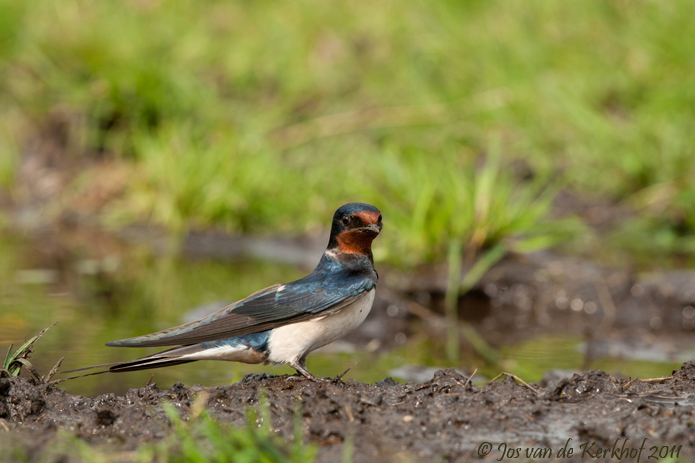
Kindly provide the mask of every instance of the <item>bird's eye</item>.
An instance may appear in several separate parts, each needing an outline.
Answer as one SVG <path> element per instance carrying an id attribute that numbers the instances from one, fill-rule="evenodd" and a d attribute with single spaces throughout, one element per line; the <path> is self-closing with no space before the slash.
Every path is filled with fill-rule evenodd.
<path id="1" fill-rule="evenodd" d="M 350 222 L 350 217 L 348 215 L 344 215 L 342 218 L 342 222 L 344 225 L 348 225 Z"/>

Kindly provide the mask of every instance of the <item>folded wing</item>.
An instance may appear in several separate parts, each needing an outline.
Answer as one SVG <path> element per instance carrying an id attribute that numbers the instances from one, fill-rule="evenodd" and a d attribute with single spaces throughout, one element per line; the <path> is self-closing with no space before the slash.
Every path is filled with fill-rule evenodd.
<path id="1" fill-rule="evenodd" d="M 350 281 L 350 285 L 330 284 L 318 275 L 313 278 L 309 277 L 286 285 L 275 285 L 262 290 L 211 315 L 200 320 L 147 335 L 107 343 L 106 346 L 127 347 L 146 347 L 187 345 L 259 332 L 325 315 L 326 311 L 334 312 L 353 302 L 374 287 L 375 281 L 369 278 Z"/>

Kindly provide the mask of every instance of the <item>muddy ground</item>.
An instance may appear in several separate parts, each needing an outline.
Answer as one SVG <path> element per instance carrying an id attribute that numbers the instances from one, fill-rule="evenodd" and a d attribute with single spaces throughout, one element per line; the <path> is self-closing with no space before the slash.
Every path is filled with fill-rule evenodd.
<path id="1" fill-rule="evenodd" d="M 163 401 L 170 401 L 186 418 L 196 397 L 206 397 L 206 407 L 222 422 L 244 425 L 246 408 L 258 405 L 259 390 L 267 390 L 273 430 L 290 439 L 293 435 L 293 416 L 296 400 L 301 402 L 305 438 L 319 444 L 318 462 L 341 461 L 345 436 L 354 435 L 354 462 L 398 461 L 465 461 L 476 458 L 526 460 L 526 451 L 535 452 L 545 449 L 545 456 L 556 458 L 563 447 L 577 460 L 594 459 L 602 449 L 624 453 L 624 460 L 637 461 L 637 452 L 643 446 L 640 461 L 648 461 L 648 456 L 670 455 L 695 459 L 695 363 L 689 361 L 667 378 L 651 381 L 619 379 L 597 370 L 563 379 L 547 376 L 540 384 L 520 385 L 509 376 L 483 386 L 475 386 L 464 376 L 452 370 L 439 370 L 431 381 L 414 384 L 399 384 L 388 378 L 373 384 L 336 380 L 317 383 L 285 376 L 249 375 L 241 381 L 225 387 L 187 387 L 177 382 L 170 390 L 160 390 L 153 384 L 130 390 L 124 397 L 107 394 L 92 398 L 70 395 L 55 386 L 38 385 L 25 378 L 1 379 L 0 387 L 0 441 L 7 445 L 10 439 L 25 449 L 31 461 L 36 459 L 62 428 L 92 444 L 110 449 L 116 461 L 142 442 L 160 440 L 170 432 L 170 424 L 161 407 Z"/>

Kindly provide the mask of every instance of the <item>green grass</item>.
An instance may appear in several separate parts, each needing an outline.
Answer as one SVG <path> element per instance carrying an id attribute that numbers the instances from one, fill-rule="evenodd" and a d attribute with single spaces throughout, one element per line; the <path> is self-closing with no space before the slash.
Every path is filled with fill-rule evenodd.
<path id="1" fill-rule="evenodd" d="M 0 0 L 0 99 L 4 109 L 0 123 L 9 155 L 0 160 L 0 185 L 16 185 L 17 152 L 59 120 L 67 156 L 83 157 L 105 152 L 129 168 L 124 193 L 101 211 L 112 224 L 146 220 L 175 229 L 212 225 L 249 232 L 300 232 L 321 226 L 340 203 L 359 199 L 382 207 L 391 233 L 384 236 L 384 259 L 414 261 L 443 258 L 449 237 L 476 247 L 519 236 L 538 238 L 542 244 L 565 232 L 568 226 L 547 220 L 552 193 L 538 195 L 550 175 L 585 194 L 628 202 L 638 210 L 638 220 L 627 229 L 660 230 L 659 250 L 694 252 L 691 232 L 695 229 L 694 144 L 695 72 L 695 36 L 673 32 L 686 29 L 695 11 L 693 2 L 590 2 L 536 1 L 513 4 L 504 1 L 386 2 L 238 2 L 177 0 L 158 2 L 24 1 Z M 510 166 L 521 159 L 536 179 L 521 182 Z M 88 170 L 80 181 L 97 183 Z M 497 182 L 482 180 L 491 169 Z"/>
<path id="2" fill-rule="evenodd" d="M 44 329 L 20 346 L 17 350 L 13 352 L 13 344 L 10 344 L 4 360 L 0 365 L 0 378 L 19 376 L 23 368 L 26 369 L 39 381 L 46 381 L 50 379 L 60 365 L 62 358 L 52 371 L 44 377 L 41 376 L 28 359 L 32 353 L 34 345 L 45 333 L 49 329 L 56 323 Z"/>
<path id="3" fill-rule="evenodd" d="M 315 458 L 318 450 L 315 444 L 305 444 L 299 408 L 295 413 L 294 442 L 288 443 L 273 434 L 267 394 L 259 393 L 259 409 L 247 408 L 247 426 L 240 428 L 222 425 L 214 419 L 203 409 L 186 421 L 182 420 L 175 408 L 168 404 L 164 404 L 164 409 L 175 431 L 170 439 L 158 445 L 143 445 L 140 450 L 140 460 L 145 461 L 165 461 L 173 463 L 227 463 L 231 462 L 268 463 L 311 463 Z"/>

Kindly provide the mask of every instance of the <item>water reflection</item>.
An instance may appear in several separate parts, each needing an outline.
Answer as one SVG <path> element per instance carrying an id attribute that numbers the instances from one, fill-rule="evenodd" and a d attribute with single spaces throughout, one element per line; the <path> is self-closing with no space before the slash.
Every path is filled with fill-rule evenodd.
<path id="1" fill-rule="evenodd" d="M 17 344 L 55 321 L 59 322 L 38 344 L 32 360 L 41 371 L 46 371 L 60 356 L 65 356 L 63 370 L 124 360 L 154 352 L 156 349 L 117 349 L 104 347 L 106 341 L 148 333 L 184 322 L 185 315 L 191 308 L 220 299 L 237 300 L 265 286 L 302 277 L 305 271 L 291 266 L 258 262 L 221 263 L 203 260 L 185 261 L 174 256 L 156 256 L 141 246 L 110 247 L 110 255 L 99 255 L 98 250 L 81 248 L 74 253 L 62 252 L 59 259 L 22 237 L 3 235 L 0 246 L 0 347 L 4 352 L 10 343 Z M 186 383 L 225 384 L 247 371 L 231 363 L 200 362 L 175 371 L 154 370 L 156 380 L 166 383 L 183 379 Z M 122 392 L 129 387 L 142 385 L 152 375 L 149 371 L 123 375 L 103 375 L 64 383 L 65 389 L 75 392 L 90 393 L 103 390 Z M 248 371 L 264 371 L 263 366 L 248 367 Z"/>
<path id="2" fill-rule="evenodd" d="M 105 347 L 104 342 L 145 334 L 189 321 L 271 284 L 290 281 L 306 275 L 307 269 L 277 262 L 241 261 L 220 262 L 202 258 L 188 259 L 168 253 L 155 253 L 151 245 L 124 243 L 104 235 L 64 234 L 37 238 L 5 234 L 0 237 L 0 351 L 3 355 L 10 343 L 19 344 L 53 322 L 59 322 L 37 345 L 32 361 L 40 372 L 46 373 L 64 355 L 63 370 L 131 359 L 153 353 L 159 349 L 118 349 Z M 318 376 L 335 376 L 357 363 L 345 378 L 374 383 L 390 374 L 403 381 L 414 380 L 407 372 L 415 367 L 430 374 L 438 368 L 454 366 L 465 372 L 478 368 L 481 377 L 495 377 L 500 370 L 510 371 L 529 381 L 539 381 L 548 371 L 599 368 L 609 372 L 644 378 L 664 376 L 680 366 L 681 357 L 674 355 L 652 358 L 615 355 L 594 340 L 588 361 L 582 338 L 537 332 L 536 336 L 511 346 L 500 346 L 503 360 L 497 365 L 486 364 L 474 355 L 464 355 L 463 365 L 449 365 L 444 361 L 443 342 L 422 326 L 422 320 L 409 314 L 408 309 L 394 302 L 385 302 L 379 323 L 365 323 L 360 344 L 337 343 L 309 356 L 308 367 Z M 90 395 L 106 392 L 123 393 L 129 388 L 143 386 L 154 372 L 154 380 L 162 388 L 180 380 L 186 384 L 225 385 L 240 379 L 244 374 L 265 372 L 278 374 L 295 373 L 291 368 L 207 361 L 148 371 L 93 376 L 63 383 L 61 387 L 69 392 Z M 520 285 L 506 292 L 497 286 L 486 285 L 477 303 L 486 305 L 479 327 L 486 327 L 504 338 L 506 325 L 518 332 L 519 327 L 538 322 L 528 310 L 532 294 Z M 596 303 L 577 299 L 560 290 L 554 302 L 563 314 L 596 312 Z M 501 312 L 498 317 L 490 309 L 506 298 L 519 307 L 519 312 Z M 412 295 L 421 305 L 436 304 L 436 298 L 423 290 Z M 684 324 L 695 320 L 695 309 L 688 306 L 677 314 Z M 384 326 L 392 327 L 395 331 L 386 338 Z"/>

